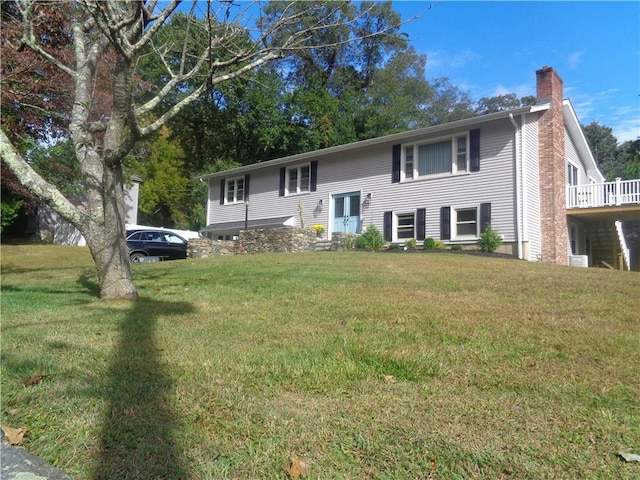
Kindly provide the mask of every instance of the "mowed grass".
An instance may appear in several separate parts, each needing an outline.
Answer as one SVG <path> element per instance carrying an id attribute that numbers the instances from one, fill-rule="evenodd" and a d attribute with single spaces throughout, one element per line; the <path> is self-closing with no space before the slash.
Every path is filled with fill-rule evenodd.
<path id="1" fill-rule="evenodd" d="M 23 447 L 71 473 L 74 479 L 286 479 L 285 462 L 292 456 L 308 458 L 307 479 L 486 479 L 640 478 L 640 464 L 626 463 L 617 454 L 622 451 L 640 453 L 640 277 L 638 273 L 563 267 L 457 254 L 331 252 L 227 257 L 134 265 L 134 274 L 141 298 L 137 302 L 99 301 L 93 264 L 86 248 L 3 245 L 2 250 L 2 424 L 28 428 Z M 39 383 L 26 386 L 22 383 L 36 374 L 45 375 Z"/>

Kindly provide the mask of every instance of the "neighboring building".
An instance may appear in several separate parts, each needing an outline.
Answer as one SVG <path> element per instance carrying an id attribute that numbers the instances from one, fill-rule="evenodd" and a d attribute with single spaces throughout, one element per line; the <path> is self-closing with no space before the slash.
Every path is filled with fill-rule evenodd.
<path id="1" fill-rule="evenodd" d="M 535 105 L 301 154 L 202 176 L 202 180 L 208 182 L 207 225 L 201 232 L 213 239 L 232 239 L 243 229 L 324 224 L 329 239 L 336 232 L 360 233 L 369 224 L 377 225 L 388 241 L 402 243 L 408 239 L 422 240 L 428 236 L 450 244 L 475 245 L 489 223 L 503 237 L 504 249 L 518 258 L 564 265 L 589 259 L 591 263 L 617 263 L 619 254 L 627 253 L 619 240 L 615 220 L 640 220 L 640 180 L 606 183 L 595 163 L 571 103 L 563 98 L 563 81 L 551 67 L 537 71 L 537 101 Z"/>
<path id="2" fill-rule="evenodd" d="M 67 221 L 61 217 L 48 206 L 43 203 L 38 209 L 36 220 L 37 225 L 35 230 L 37 235 L 41 240 L 57 244 L 76 246 L 86 246 L 86 241 L 79 231 Z M 135 225 L 137 221 L 139 189 L 139 184 L 142 183 L 142 179 L 135 175 L 131 175 L 131 183 L 125 186 L 125 223 Z"/>

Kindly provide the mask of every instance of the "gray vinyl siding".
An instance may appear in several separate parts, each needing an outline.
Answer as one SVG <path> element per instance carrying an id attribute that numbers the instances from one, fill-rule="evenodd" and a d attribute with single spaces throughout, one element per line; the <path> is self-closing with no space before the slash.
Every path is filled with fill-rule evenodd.
<path id="1" fill-rule="evenodd" d="M 568 131 L 565 128 L 565 157 L 567 161 L 578 168 L 578 184 L 580 185 L 589 183 L 587 172 L 586 168 L 581 160 L 574 143 Z M 566 168 L 565 171 L 566 174 Z"/>
<path id="2" fill-rule="evenodd" d="M 361 211 L 362 229 L 373 223 L 382 233 L 384 212 L 409 213 L 424 207 L 426 214 L 426 237 L 440 238 L 440 210 L 444 205 L 454 208 L 479 207 L 483 203 L 491 203 L 491 224 L 503 237 L 505 242 L 516 242 L 514 129 L 509 120 L 505 118 L 482 124 L 480 138 L 480 171 L 476 172 L 420 179 L 399 183 L 392 183 L 392 141 L 362 148 L 313 157 L 318 161 L 317 176 L 317 191 L 307 194 L 279 197 L 279 166 L 268 167 L 251 171 L 249 219 L 256 219 L 290 215 L 295 218 L 295 224 L 300 226 L 299 201 L 302 206 L 305 226 L 321 223 L 327 228 L 327 234 L 331 233 L 332 195 L 359 192 L 363 201 L 367 194 L 371 194 L 371 205 Z M 210 187 L 208 223 L 244 220 L 244 204 L 220 205 L 220 177 L 211 180 Z M 438 132 L 437 137 L 427 136 L 412 138 L 410 143 L 421 143 L 434 138 L 444 138 L 464 133 L 469 130 L 447 130 Z M 316 208 L 320 199 L 324 200 L 322 211 Z M 452 238 L 450 243 L 465 243 Z"/>
<path id="3" fill-rule="evenodd" d="M 540 206 L 539 163 L 538 128 L 537 120 L 538 114 L 526 115 L 524 138 L 523 158 L 525 182 L 525 190 L 523 194 L 526 198 L 523 206 L 526 210 L 523 217 L 524 222 L 523 231 L 523 241 L 528 245 L 526 260 L 536 261 L 542 253 Z"/>

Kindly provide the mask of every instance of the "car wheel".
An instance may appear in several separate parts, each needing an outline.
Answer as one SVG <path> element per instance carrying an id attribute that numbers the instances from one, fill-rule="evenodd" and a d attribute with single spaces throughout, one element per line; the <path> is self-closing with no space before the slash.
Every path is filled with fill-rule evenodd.
<path id="1" fill-rule="evenodd" d="M 132 263 L 140 263 L 140 259 L 146 257 L 144 256 L 147 256 L 142 253 L 136 252 L 137 253 L 133 253 L 130 255 L 130 259 Z"/>

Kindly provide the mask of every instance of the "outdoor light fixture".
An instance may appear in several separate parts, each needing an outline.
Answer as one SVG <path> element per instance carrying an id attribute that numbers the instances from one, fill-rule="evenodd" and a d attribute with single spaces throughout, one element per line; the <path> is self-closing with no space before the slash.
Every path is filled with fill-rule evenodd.
<path id="1" fill-rule="evenodd" d="M 317 204 L 317 210 L 322 211 L 324 204 L 323 199 L 320 199 Z"/>
<path id="2" fill-rule="evenodd" d="M 367 194 L 363 203 L 363 206 L 366 207 L 370 206 L 371 200 L 371 193 L 367 193 Z"/>

